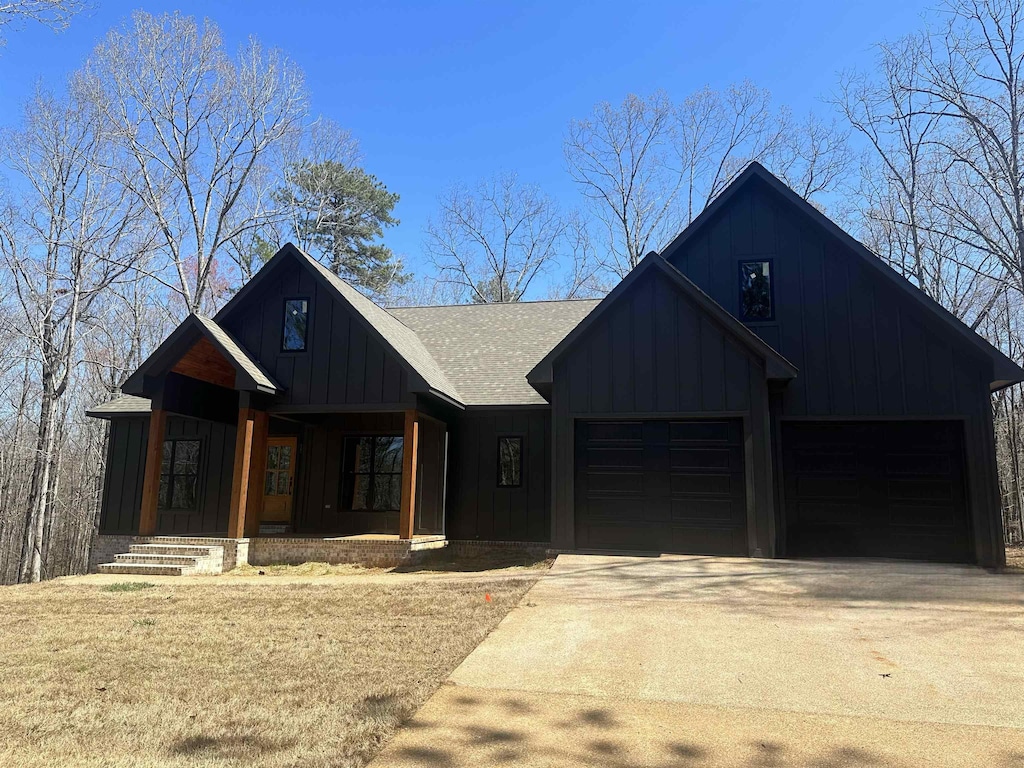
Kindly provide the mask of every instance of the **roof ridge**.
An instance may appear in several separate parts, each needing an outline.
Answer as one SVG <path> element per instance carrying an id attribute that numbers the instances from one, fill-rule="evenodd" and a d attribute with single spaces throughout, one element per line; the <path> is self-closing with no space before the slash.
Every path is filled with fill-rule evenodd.
<path id="1" fill-rule="evenodd" d="M 429 304 L 398 306 L 387 308 L 390 314 L 390 309 L 425 309 L 458 308 L 509 307 L 540 304 L 564 304 L 591 301 L 600 302 L 604 297 L 578 297 L 567 299 L 546 299 L 506 302 L 486 302 L 478 303 L 474 302 L 447 304 Z"/>

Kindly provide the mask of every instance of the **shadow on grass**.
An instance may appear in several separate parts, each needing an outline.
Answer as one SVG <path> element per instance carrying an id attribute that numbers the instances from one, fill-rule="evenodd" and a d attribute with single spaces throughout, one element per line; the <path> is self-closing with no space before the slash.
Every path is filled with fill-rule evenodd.
<path id="1" fill-rule="evenodd" d="M 261 756 L 289 749 L 298 744 L 295 738 L 283 739 L 268 739 L 257 736 L 234 735 L 214 736 L 196 734 L 176 740 L 169 745 L 168 752 L 173 755 L 203 759 L 240 760 L 257 760 Z"/>

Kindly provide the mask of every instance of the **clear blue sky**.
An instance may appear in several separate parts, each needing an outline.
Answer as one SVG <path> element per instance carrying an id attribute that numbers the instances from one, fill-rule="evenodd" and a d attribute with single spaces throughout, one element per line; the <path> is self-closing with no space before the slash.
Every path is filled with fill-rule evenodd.
<path id="1" fill-rule="evenodd" d="M 748 77 L 800 114 L 818 108 L 843 68 L 870 65 L 872 43 L 918 29 L 928 3 L 917 0 L 867 0 L 857 3 L 805 0 L 749 2 L 564 2 L 327 2 L 291 1 L 123 2 L 95 0 L 96 9 L 59 36 L 36 26 L 9 33 L 7 49 L 0 49 L 0 124 L 12 125 L 37 78 L 56 85 L 84 59 L 101 36 L 139 7 L 154 13 L 176 9 L 218 22 L 231 49 L 251 34 L 285 51 L 305 69 L 314 110 L 349 128 L 360 139 L 367 168 L 402 196 L 397 212 L 403 223 L 388 233 L 386 242 L 422 273 L 423 227 L 435 208 L 437 195 L 454 180 L 471 182 L 503 170 L 514 170 L 567 205 L 576 205 L 579 197 L 565 171 L 560 144 L 569 119 L 585 116 L 597 101 L 619 102 L 629 92 L 646 94 L 660 88 L 679 100 L 706 83 L 717 88 Z"/>

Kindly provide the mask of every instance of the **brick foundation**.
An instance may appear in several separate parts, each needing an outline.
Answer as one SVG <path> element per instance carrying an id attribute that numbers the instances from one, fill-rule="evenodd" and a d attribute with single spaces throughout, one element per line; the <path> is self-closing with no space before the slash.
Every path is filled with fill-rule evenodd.
<path id="1" fill-rule="evenodd" d="M 283 537 L 262 537 L 251 539 L 249 543 L 249 561 L 250 565 L 299 564 L 307 562 L 324 562 L 332 564 L 355 563 L 372 567 L 391 567 L 417 563 L 446 546 L 447 542 L 441 537 L 427 537 L 410 540 L 386 539 L 321 538 Z"/>
<path id="2" fill-rule="evenodd" d="M 95 572 L 99 564 L 112 562 L 115 555 L 128 552 L 131 544 L 150 543 L 185 544 L 224 547 L 223 571 L 228 571 L 239 565 L 296 565 L 308 562 L 324 562 L 332 564 L 353 563 L 374 567 L 391 567 L 417 564 L 444 551 L 451 558 L 483 556 L 496 553 L 521 554 L 527 557 L 543 558 L 558 553 L 545 542 L 464 540 L 446 541 L 443 536 L 419 537 L 410 541 L 379 537 L 302 537 L 270 536 L 241 539 L 206 537 L 191 537 L 112 535 L 100 535 L 94 541 L 90 557 L 89 572 Z"/>

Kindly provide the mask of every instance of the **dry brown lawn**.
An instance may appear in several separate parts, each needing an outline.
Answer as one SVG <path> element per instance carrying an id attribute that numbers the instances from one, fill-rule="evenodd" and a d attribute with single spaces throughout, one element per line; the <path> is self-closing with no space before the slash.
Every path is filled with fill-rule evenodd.
<path id="1" fill-rule="evenodd" d="M 352 578 L 302 584 L 266 579 L 191 582 L 186 578 L 132 591 L 110 591 L 110 584 L 55 582 L 0 590 L 0 766 L 35 766 L 364 766 L 404 719 L 408 718 L 516 603 L 536 579 L 527 573 L 514 578 L 476 574 L 471 578 L 421 578 L 395 575 L 393 583 Z"/>
<path id="2" fill-rule="evenodd" d="M 1006 547 L 1006 552 L 1007 570 L 1014 572 L 1019 572 L 1024 573 L 1024 545 Z"/>

